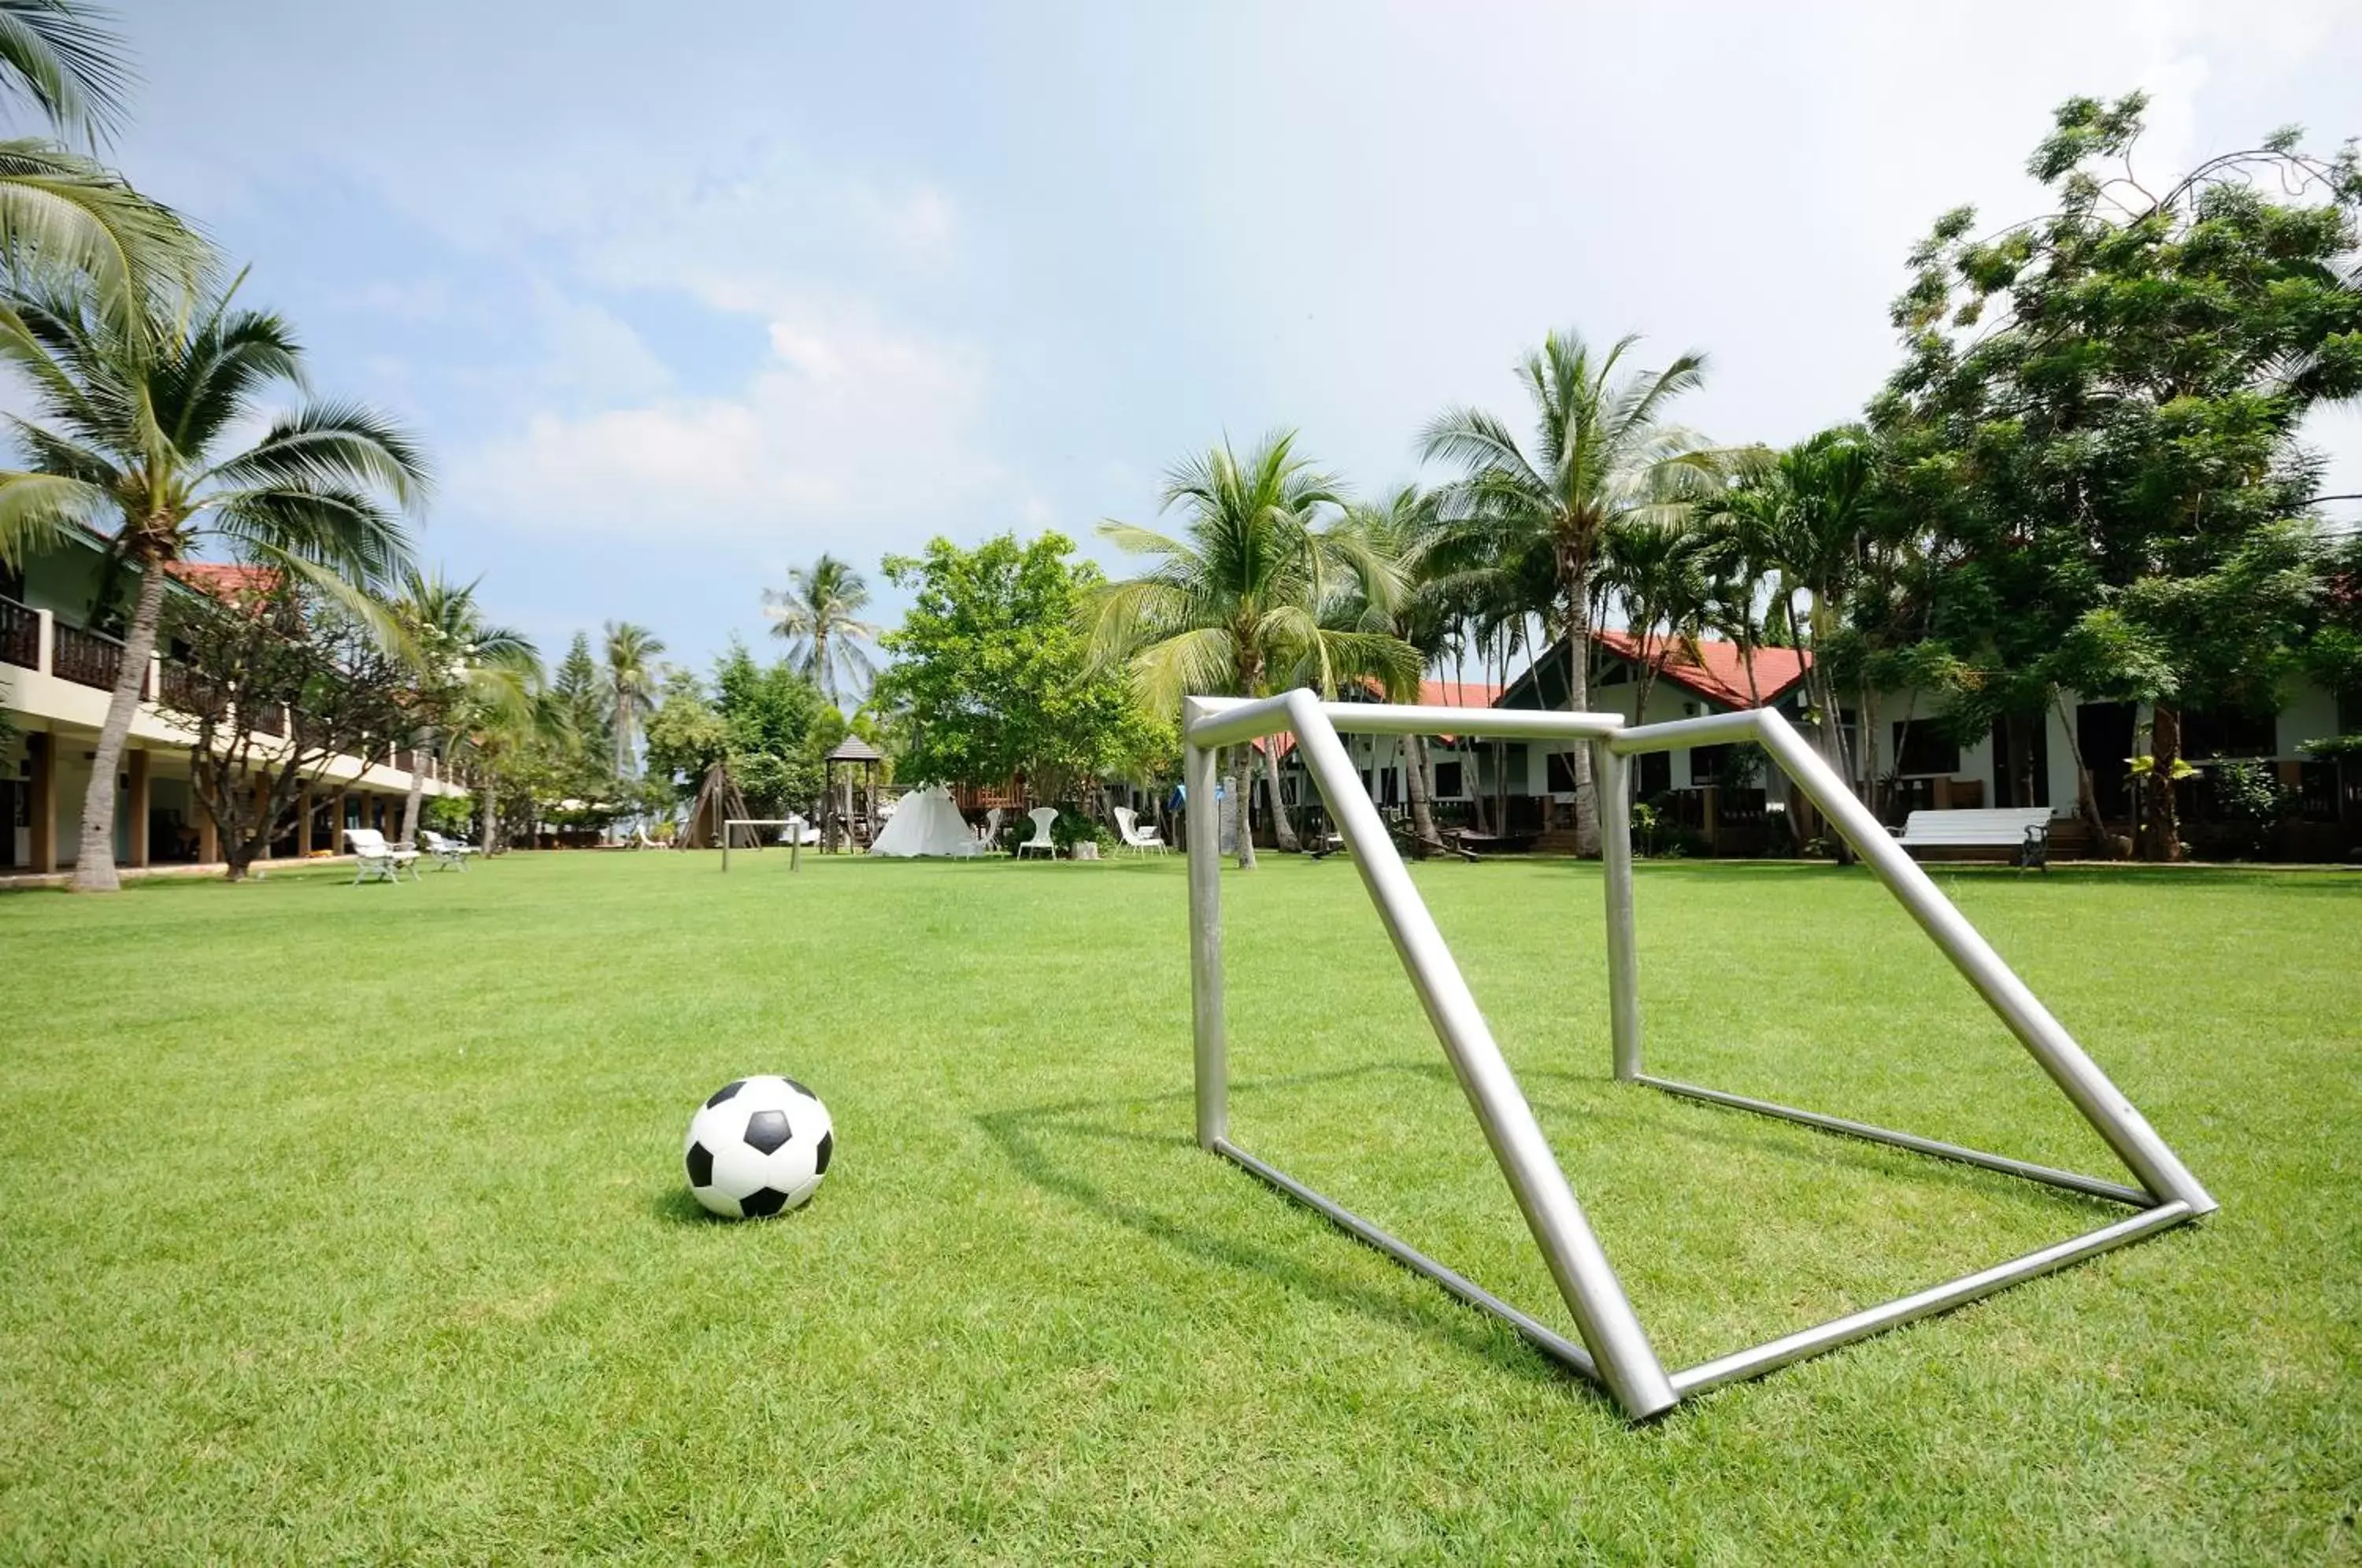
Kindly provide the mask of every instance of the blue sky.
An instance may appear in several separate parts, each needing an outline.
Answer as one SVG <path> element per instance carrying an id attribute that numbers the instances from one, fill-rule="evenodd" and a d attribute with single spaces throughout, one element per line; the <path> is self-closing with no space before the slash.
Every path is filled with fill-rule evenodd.
<path id="1" fill-rule="evenodd" d="M 1884 313 L 1907 249 L 1941 209 L 1969 200 L 1997 221 L 2039 211 L 2021 165 L 2059 98 L 2145 86 L 2158 98 L 2144 166 L 2162 170 L 2297 120 L 2323 146 L 2361 130 L 2362 13 L 2340 4 L 2039 3 L 1765 6 L 848 6 L 415 0 L 396 7 L 276 0 L 145 0 L 120 7 L 146 77 L 116 157 L 138 182 L 200 216 L 310 342 L 318 387 L 381 403 L 425 434 L 441 478 L 420 544 L 555 655 L 573 630 L 628 617 L 701 665 L 736 632 L 760 644 L 760 591 L 826 549 L 871 571 L 885 551 L 1053 525 L 1087 543 L 1099 517 L 1148 518 L 1161 469 L 1189 447 L 1282 425 L 1365 491 L 1413 475 L 1412 433 L 1449 402 L 1517 409 L 1509 363 L 1552 326 L 1647 334 L 1650 353 L 1706 348 L 1713 369 L 1687 419 L 1717 440 L 1787 441 L 1855 413 L 1895 359 Z M 2362 490 L 2362 417 L 2323 423 L 2340 490 Z"/>

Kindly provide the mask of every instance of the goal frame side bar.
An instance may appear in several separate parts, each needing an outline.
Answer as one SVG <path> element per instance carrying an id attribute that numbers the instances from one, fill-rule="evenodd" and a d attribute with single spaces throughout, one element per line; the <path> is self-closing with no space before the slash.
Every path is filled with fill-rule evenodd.
<path id="1" fill-rule="evenodd" d="M 1218 798 L 1220 748 L 1284 733 L 1294 737 L 1581 1335 L 1579 1345 L 1330 1198 L 1244 1151 L 1229 1137 L 1226 1016 L 1223 1005 L 1218 812 L 1187 812 L 1197 1141 L 1462 1300 L 1509 1324 L 1545 1353 L 1605 1388 L 1631 1420 L 1650 1419 L 1696 1394 L 1952 1308 L 2213 1210 L 2217 1205 L 2112 1083 L 1797 732 L 1776 712 L 1760 709 L 1636 727 L 1611 714 L 1327 702 L 1301 689 L 1263 700 L 1192 698 L 1186 706 L 1184 773 L 1190 801 L 1209 806 Z M 2029 1179 L 2137 1209 L 2133 1216 L 1981 1272 L 1671 1374 L 1665 1370 L 1339 737 L 1343 732 L 1577 740 L 1592 746 L 1600 801 L 1614 1073 L 1617 1080 Z M 1644 1073 L 1632 890 L 1628 756 L 1641 752 L 1753 740 L 1821 811 L 2141 1182 L 2136 1187 Z"/>

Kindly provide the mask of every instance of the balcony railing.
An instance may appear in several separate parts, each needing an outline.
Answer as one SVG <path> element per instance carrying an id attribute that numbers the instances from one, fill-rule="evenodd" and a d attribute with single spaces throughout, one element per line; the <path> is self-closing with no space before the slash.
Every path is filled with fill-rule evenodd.
<path id="1" fill-rule="evenodd" d="M 275 737 L 285 735 L 285 709 L 275 703 L 259 707 L 249 719 L 249 727 L 257 733 Z"/>
<path id="2" fill-rule="evenodd" d="M 55 621 L 53 627 L 52 673 L 60 679 L 112 692 L 119 677 L 124 645 L 113 638 Z M 142 671 L 141 696 L 147 697 L 149 683 Z"/>
<path id="3" fill-rule="evenodd" d="M 201 713 L 214 706 L 212 695 L 187 667 L 169 660 L 162 663 L 160 679 L 161 704 L 168 709 L 185 713 Z"/>
<path id="4" fill-rule="evenodd" d="M 37 612 L 11 599 L 0 598 L 0 661 L 31 669 L 39 669 L 40 653 L 39 616 Z"/>

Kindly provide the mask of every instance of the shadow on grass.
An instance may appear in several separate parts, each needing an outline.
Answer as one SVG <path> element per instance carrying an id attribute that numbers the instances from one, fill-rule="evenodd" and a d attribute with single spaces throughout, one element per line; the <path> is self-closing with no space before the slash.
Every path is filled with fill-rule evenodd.
<path id="1" fill-rule="evenodd" d="M 1063 1158 L 1079 1140 L 1178 1150 L 1195 1146 L 1187 1137 L 1142 1132 L 1099 1119 L 1098 1114 L 1164 1103 L 1187 1104 L 1193 1097 L 1186 1092 L 1131 1099 L 1070 1100 L 979 1115 L 976 1122 L 1025 1180 L 1182 1253 L 1222 1268 L 1248 1273 L 1337 1305 L 1379 1323 L 1440 1339 L 1532 1383 L 1574 1383 L 1597 1396 L 1597 1391 L 1528 1345 L 1515 1331 L 1439 1291 L 1408 1299 L 1341 1278 L 1304 1257 L 1192 1224 L 1142 1197 L 1112 1188 L 1089 1174 L 1087 1160 L 1077 1165 Z M 1233 1084 L 1242 1090 L 1297 1087 L 1404 1070 L 1398 1066 L 1378 1066 Z M 1326 1231 L 1329 1228 L 1319 1217 L 1254 1182 L 1256 1188 Z M 1612 1408 L 1602 1395 L 1595 1398 L 1603 1415 L 1613 1416 Z"/>
<path id="2" fill-rule="evenodd" d="M 716 1226 L 741 1223 L 706 1209 L 684 1186 L 673 1185 L 653 1198 L 648 1205 L 650 1215 L 658 1220 L 675 1224 Z"/>
<path id="3" fill-rule="evenodd" d="M 1411 1301 L 1348 1280 L 1318 1265 L 1320 1253 L 1280 1251 L 1194 1224 L 1144 1195 L 1116 1189 L 1095 1175 L 1083 1142 L 1176 1150 L 1193 1146 L 1186 1135 L 1143 1132 L 1109 1121 L 1107 1115 L 1165 1104 L 1185 1108 L 1193 1098 L 1187 1091 L 1132 1099 L 1068 1100 L 979 1115 L 977 1124 L 1027 1181 L 1153 1241 L 1220 1267 L 1250 1273 L 1396 1328 L 1440 1338 L 1531 1381 L 1580 1383 L 1612 1415 L 1603 1395 L 1526 1343 L 1512 1331 L 1438 1290 Z M 1799 1127 L 1726 1108 L 1699 1106 L 1561 1070 L 1529 1069 L 1521 1077 L 1543 1086 L 1531 1102 L 1562 1131 L 1577 1120 L 1679 1141 L 1710 1160 L 1718 1149 L 1815 1164 L 1841 1163 L 1883 1179 L 1910 1181 L 1955 1192 L 1965 1201 L 2012 1197 L 2087 1221 L 2117 1208 L 2102 1200 L 1933 1157 L 1921 1157 L 1846 1136 Z M 1233 1093 L 1250 1094 L 1393 1075 L 1451 1085 L 1454 1076 L 1441 1064 L 1398 1062 L 1234 1083 Z M 1290 1198 L 1254 1183 L 1271 1200 L 1302 1211 Z"/>

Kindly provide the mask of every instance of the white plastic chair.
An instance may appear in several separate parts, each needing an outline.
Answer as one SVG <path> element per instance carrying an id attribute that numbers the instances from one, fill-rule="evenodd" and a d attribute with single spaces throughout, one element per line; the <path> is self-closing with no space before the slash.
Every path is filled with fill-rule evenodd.
<path id="1" fill-rule="evenodd" d="M 786 824 L 779 832 L 777 842 L 787 845 L 817 846 L 821 842 L 821 833 L 817 826 L 800 814 L 791 814 L 785 820 Z"/>
<path id="2" fill-rule="evenodd" d="M 469 858 L 480 853 L 478 846 L 458 842 L 430 830 L 421 830 L 420 840 L 425 853 L 440 869 L 457 868 L 464 871 Z"/>
<path id="3" fill-rule="evenodd" d="M 380 831 L 373 829 L 349 828 L 345 830 L 345 836 L 356 857 L 355 886 L 369 879 L 398 883 L 400 871 L 408 867 L 414 880 L 421 879 L 415 865 L 421 856 L 417 850 L 390 846 Z"/>
<path id="4" fill-rule="evenodd" d="M 1118 823 L 1120 847 L 1138 853 L 1165 853 L 1169 846 L 1164 842 L 1158 830 L 1153 827 L 1143 828 L 1138 824 L 1138 813 L 1131 808 L 1118 807 L 1112 812 Z"/>
<path id="5" fill-rule="evenodd" d="M 1053 829 L 1059 814 L 1056 808 L 1046 806 L 1033 809 L 1027 813 L 1033 824 L 1032 835 L 1017 845 L 1017 856 L 1021 859 L 1028 852 L 1036 852 L 1055 858 L 1055 848 Z"/>
<path id="6" fill-rule="evenodd" d="M 999 852 L 1000 830 L 1005 818 L 1005 812 L 1002 808 L 995 807 L 988 810 L 982 830 L 982 838 L 989 852 Z"/>

